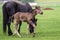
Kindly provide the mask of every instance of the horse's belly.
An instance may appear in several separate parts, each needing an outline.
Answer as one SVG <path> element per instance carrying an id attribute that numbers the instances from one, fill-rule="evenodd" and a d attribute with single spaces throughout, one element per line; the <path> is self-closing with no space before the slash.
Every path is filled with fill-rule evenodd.
<path id="1" fill-rule="evenodd" d="M 25 22 L 27 19 L 26 17 L 21 17 L 20 20 L 21 21 Z"/>

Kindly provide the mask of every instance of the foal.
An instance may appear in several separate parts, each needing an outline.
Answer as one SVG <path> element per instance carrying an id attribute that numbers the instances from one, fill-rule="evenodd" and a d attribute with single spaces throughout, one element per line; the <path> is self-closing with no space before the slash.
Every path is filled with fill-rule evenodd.
<path id="1" fill-rule="evenodd" d="M 32 10 L 32 12 L 18 12 L 11 17 L 14 17 L 15 22 L 14 25 L 14 31 L 13 35 L 15 35 L 17 32 L 17 34 L 20 38 L 21 36 L 18 31 L 18 29 L 17 31 L 18 25 L 20 21 L 23 22 L 27 22 L 28 26 L 27 27 L 27 34 L 28 36 L 29 25 L 30 23 L 33 27 L 34 29 L 33 38 L 35 35 L 35 25 L 31 20 L 38 14 L 42 14 L 42 11 L 40 9 L 36 8 L 37 9 Z"/>

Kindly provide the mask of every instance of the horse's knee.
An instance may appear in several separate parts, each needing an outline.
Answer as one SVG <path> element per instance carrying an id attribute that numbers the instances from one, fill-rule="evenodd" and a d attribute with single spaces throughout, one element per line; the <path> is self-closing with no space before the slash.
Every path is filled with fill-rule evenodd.
<path id="1" fill-rule="evenodd" d="M 33 18 L 32 21 L 36 26 L 37 24 L 37 19 Z"/>

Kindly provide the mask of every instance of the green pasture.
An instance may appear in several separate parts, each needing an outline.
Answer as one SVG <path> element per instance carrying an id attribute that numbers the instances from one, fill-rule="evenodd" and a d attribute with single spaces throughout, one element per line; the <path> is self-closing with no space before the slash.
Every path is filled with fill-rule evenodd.
<path id="1" fill-rule="evenodd" d="M 35 0 L 35 2 L 60 2 L 60 0 Z"/>
<path id="2" fill-rule="evenodd" d="M 3 20 L 2 13 L 2 5 L 0 3 L 0 40 L 60 40 L 60 6 L 47 6 L 50 7 L 54 9 L 55 10 L 43 10 L 43 13 L 45 14 L 41 15 L 37 15 L 36 18 L 38 19 L 36 29 L 36 37 L 35 35 L 34 39 L 30 33 L 27 38 L 26 33 L 26 27 L 27 25 L 24 21 L 21 27 L 21 33 L 22 37 L 20 39 L 16 34 L 15 36 L 11 35 L 13 36 L 8 36 L 7 32 L 6 34 L 3 34 L 3 29 L 2 25 L 3 27 L 2 22 L 2 18 Z M 12 23 L 11 25 L 12 33 L 14 29 L 13 26 L 14 23 Z M 46 6 L 44 7 L 43 5 L 43 8 L 47 7 Z"/>

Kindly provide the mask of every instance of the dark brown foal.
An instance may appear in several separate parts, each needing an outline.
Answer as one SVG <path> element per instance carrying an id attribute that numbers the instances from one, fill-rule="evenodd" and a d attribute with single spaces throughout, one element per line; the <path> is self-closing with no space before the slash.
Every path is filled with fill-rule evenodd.
<path id="1" fill-rule="evenodd" d="M 17 13 L 13 15 L 15 21 L 14 28 L 14 34 L 13 34 L 14 36 L 17 32 L 17 34 L 20 38 L 21 36 L 18 31 L 18 29 L 17 31 L 18 25 L 20 21 L 23 22 L 27 22 L 28 26 L 27 24 L 27 34 L 28 36 L 29 25 L 30 23 L 33 27 L 34 29 L 33 38 L 35 35 L 35 25 L 31 20 L 38 14 L 42 14 L 42 11 L 36 7 L 37 8 L 31 11 L 33 12 L 24 12 L 26 13 L 22 12 L 17 12 Z"/>

